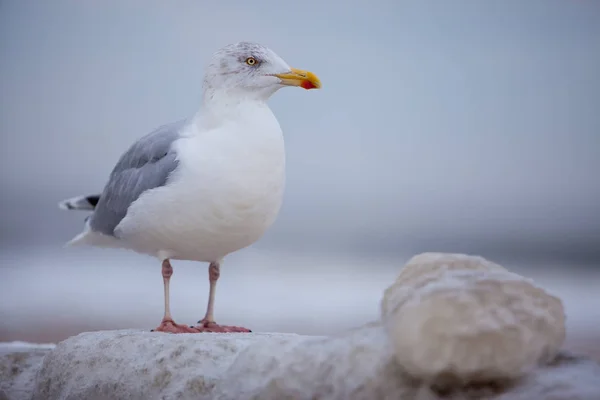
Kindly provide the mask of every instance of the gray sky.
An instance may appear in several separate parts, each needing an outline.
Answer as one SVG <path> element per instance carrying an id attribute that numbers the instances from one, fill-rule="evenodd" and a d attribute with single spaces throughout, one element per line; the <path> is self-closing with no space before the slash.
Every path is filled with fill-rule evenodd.
<path id="1" fill-rule="evenodd" d="M 440 250 L 451 251 L 517 251 L 600 260 L 600 59 L 600 2 L 591 0 L 471 1 L 368 1 L 352 6 L 331 2 L 233 1 L 226 2 L 20 1 L 0 1 L 0 127 L 2 156 L 0 160 L 0 240 L 2 245 L 60 245 L 80 231 L 85 214 L 61 212 L 55 204 L 63 198 L 100 191 L 116 159 L 133 141 L 158 125 L 193 114 L 199 105 L 203 69 L 212 53 L 224 44 L 249 39 L 270 46 L 291 65 L 316 72 L 324 84 L 321 91 L 281 90 L 270 102 L 285 132 L 288 159 L 288 181 L 285 202 L 277 223 L 258 246 L 299 251 L 355 249 L 364 252 Z"/>

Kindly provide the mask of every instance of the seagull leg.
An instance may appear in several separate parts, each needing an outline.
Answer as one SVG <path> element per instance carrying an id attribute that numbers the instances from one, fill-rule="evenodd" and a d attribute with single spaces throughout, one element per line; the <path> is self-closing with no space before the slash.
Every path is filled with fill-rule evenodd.
<path id="1" fill-rule="evenodd" d="M 214 322 L 214 308 L 215 298 L 216 284 L 220 276 L 220 264 L 217 262 L 212 262 L 209 266 L 209 283 L 210 281 L 209 297 L 206 314 L 204 318 L 197 323 L 200 324 L 194 328 L 201 332 L 216 332 L 220 333 L 237 332 L 251 332 L 251 330 L 241 327 L 220 325 Z"/>
<path id="2" fill-rule="evenodd" d="M 173 273 L 173 269 L 168 258 L 162 261 L 162 273 L 164 285 L 164 316 L 160 325 L 153 331 L 172 333 L 196 333 L 200 331 L 185 325 L 176 324 L 171 316 L 169 300 L 169 289 L 170 279 Z"/>

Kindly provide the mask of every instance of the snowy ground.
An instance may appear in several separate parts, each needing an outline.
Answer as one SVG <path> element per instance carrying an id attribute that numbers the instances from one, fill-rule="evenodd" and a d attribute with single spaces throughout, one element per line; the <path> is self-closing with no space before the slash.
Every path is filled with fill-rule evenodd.
<path id="1" fill-rule="evenodd" d="M 0 251 L 2 275 L 0 282 L 0 341 L 54 342 L 83 331 L 104 329 L 153 328 L 161 321 L 163 300 L 160 266 L 154 259 L 123 251 L 91 249 L 52 249 L 36 248 Z M 389 286 L 410 255 L 394 259 L 323 257 L 271 253 L 251 248 L 230 256 L 224 264 L 217 292 L 216 318 L 222 323 L 244 325 L 256 331 L 287 332 L 318 335 L 335 333 L 379 318 L 379 303 L 384 289 Z M 576 266 L 512 264 L 493 259 L 514 271 L 530 277 L 563 299 L 567 312 L 570 344 L 600 355 L 600 269 L 580 268 Z M 171 287 L 172 311 L 177 322 L 192 324 L 203 316 L 208 289 L 207 266 L 199 263 L 174 262 L 174 274 Z"/>

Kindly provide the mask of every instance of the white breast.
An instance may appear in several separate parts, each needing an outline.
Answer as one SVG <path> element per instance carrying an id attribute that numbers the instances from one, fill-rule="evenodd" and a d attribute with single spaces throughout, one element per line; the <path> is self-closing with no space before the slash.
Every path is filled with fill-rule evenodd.
<path id="1" fill-rule="evenodd" d="M 282 133 L 279 124 L 268 107 L 264 104 L 244 111 L 233 121 L 214 129 L 202 130 L 192 127 L 188 135 L 174 143 L 180 162 L 168 185 L 145 193 L 131 206 L 129 214 L 118 227 L 121 236 L 134 250 L 164 257 L 211 262 L 219 260 L 228 254 L 250 245 L 260 238 L 275 220 L 281 206 L 285 181 L 285 152 Z"/>

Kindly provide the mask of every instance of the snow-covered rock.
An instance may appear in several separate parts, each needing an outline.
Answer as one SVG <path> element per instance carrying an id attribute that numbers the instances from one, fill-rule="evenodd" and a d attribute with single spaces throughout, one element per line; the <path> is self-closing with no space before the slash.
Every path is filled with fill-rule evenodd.
<path id="1" fill-rule="evenodd" d="M 42 363 L 29 368 L 30 374 L 38 372 L 35 379 L 14 381 L 4 396 L 10 400 L 130 399 L 213 399 L 217 400 L 282 399 L 393 399 L 397 400 L 476 399 L 503 400 L 600 399 L 600 365 L 593 361 L 558 351 L 564 338 L 564 315 L 561 302 L 528 280 L 482 258 L 462 255 L 427 253 L 415 257 L 407 264 L 396 281 L 385 292 L 382 302 L 382 319 L 336 336 L 320 337 L 273 333 L 229 334 L 185 334 L 175 335 L 132 330 L 83 333 L 63 341 L 46 355 Z"/>
<path id="2" fill-rule="evenodd" d="M 34 387 L 34 400 L 185 399 L 243 400 L 248 399 L 274 400 L 287 399 L 390 399 L 399 400 L 457 398 L 467 392 L 475 398 L 513 400 L 577 399 L 590 400 L 600 397 L 600 366 L 592 361 L 561 355 L 551 364 L 533 371 L 514 383 L 501 382 L 494 385 L 467 385 L 461 389 L 444 388 L 438 389 L 405 375 L 396 360 L 381 324 L 374 323 L 336 337 L 310 337 L 288 334 L 196 334 L 174 335 L 135 331 L 109 331 L 80 334 L 61 343 L 45 359 Z M 456 397 L 446 397 L 454 391 Z"/>
<path id="3" fill-rule="evenodd" d="M 537 367 L 550 361 L 556 356 L 565 339 L 565 318 L 562 302 L 528 280 L 480 257 L 452 254 L 425 253 L 415 257 L 409 261 L 394 284 L 386 290 L 382 304 L 382 316 L 399 364 L 408 374 L 431 383 L 454 382 L 465 383 L 516 379 Z"/>

